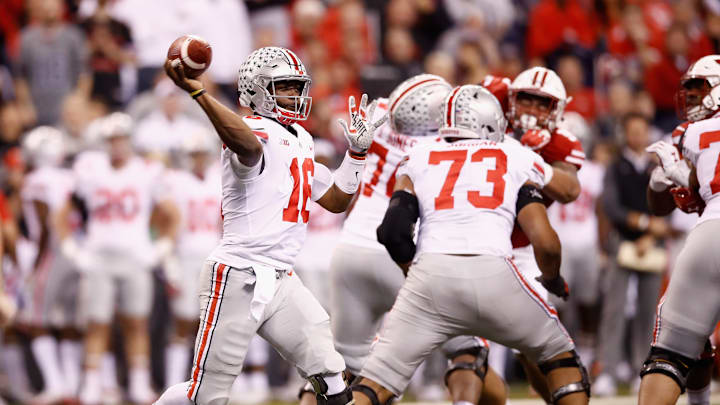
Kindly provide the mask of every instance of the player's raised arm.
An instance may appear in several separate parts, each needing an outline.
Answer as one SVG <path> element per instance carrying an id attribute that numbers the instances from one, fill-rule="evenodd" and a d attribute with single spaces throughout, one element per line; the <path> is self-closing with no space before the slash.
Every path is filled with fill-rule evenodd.
<path id="1" fill-rule="evenodd" d="M 262 146 L 253 133 L 251 128 L 244 123 L 242 117 L 205 92 L 202 82 L 186 77 L 182 63 L 177 58 L 173 61 L 167 59 L 165 65 L 165 71 L 177 86 L 188 92 L 198 103 L 209 118 L 222 141 L 229 149 L 236 153 L 240 162 L 247 166 L 255 166 L 262 156 Z"/>
<path id="2" fill-rule="evenodd" d="M 371 122 L 377 103 L 376 99 L 367 107 L 367 95 L 363 93 L 359 108 L 356 107 L 355 98 L 351 95 L 348 103 L 349 107 L 350 125 L 343 119 L 338 120 L 350 145 L 342 163 L 333 176 L 334 183 L 328 190 L 317 202 L 326 209 L 334 213 L 345 212 L 360 184 L 360 179 L 364 168 L 367 151 L 372 143 L 375 131 L 384 124 L 388 117 L 386 113 L 375 122 Z M 316 179 L 320 177 L 318 172 Z"/>
<path id="3" fill-rule="evenodd" d="M 410 264 L 416 253 L 416 246 L 413 239 L 413 228 L 419 216 L 419 205 L 418 200 L 414 193 L 414 186 L 409 176 L 403 175 L 397 179 L 394 191 L 381 225 L 377 229 L 377 241 L 385 246 L 392 259 L 398 264 L 406 275 L 408 271 Z"/>
<path id="4" fill-rule="evenodd" d="M 548 291 L 566 300 L 569 294 L 567 285 L 560 274 L 561 254 L 561 246 L 559 238 L 550 224 L 540 190 L 536 185 L 528 183 L 520 189 L 516 206 L 518 223 L 527 236 L 532 245 L 537 263 L 542 273 L 538 279 Z"/>
<path id="5" fill-rule="evenodd" d="M 552 169 L 552 176 L 542 191 L 555 201 L 565 204 L 576 200 L 580 194 L 581 188 L 577 175 L 577 168 L 572 164 L 560 161 L 555 161 L 550 166 Z"/>

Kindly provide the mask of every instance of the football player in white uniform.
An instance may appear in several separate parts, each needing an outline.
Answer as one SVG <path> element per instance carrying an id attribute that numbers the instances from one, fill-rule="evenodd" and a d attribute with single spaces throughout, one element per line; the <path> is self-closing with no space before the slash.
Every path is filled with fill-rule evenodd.
<path id="1" fill-rule="evenodd" d="M 79 383 L 81 354 L 79 323 L 77 315 L 77 301 L 79 277 L 71 263 L 59 254 L 59 241 L 52 221 L 68 200 L 73 188 L 73 178 L 70 171 L 61 167 L 65 156 L 63 134 L 55 128 L 42 126 L 25 135 L 22 148 L 33 168 L 26 176 L 21 193 L 23 214 L 30 234 L 30 238 L 38 248 L 28 289 L 27 306 L 24 311 L 23 320 L 31 327 L 34 337 L 31 347 L 44 380 L 44 390 L 35 400 L 40 403 L 52 403 L 64 398 L 76 398 Z M 48 333 L 51 327 L 60 333 L 62 340 L 59 346 L 54 336 Z"/>
<path id="2" fill-rule="evenodd" d="M 540 278 L 550 291 L 565 298 L 568 294 L 566 284 L 559 274 L 561 244 L 548 222 L 540 191 L 545 184 L 544 162 L 541 157 L 513 142 L 503 142 L 507 124 L 497 99 L 481 86 L 468 85 L 455 88 L 445 100 L 444 123 L 440 130 L 441 140 L 413 148 L 406 163 L 399 168 L 393 195 L 377 235 L 395 262 L 407 272 L 408 276 L 362 371 L 355 398 L 358 405 L 381 404 L 404 391 L 411 376 L 424 357 L 450 337 L 466 334 L 482 336 L 518 349 L 539 366 L 547 376 L 553 404 L 588 403 L 589 385 L 584 368 L 573 350 L 574 344 L 558 320 L 556 311 L 532 287 L 510 259 L 511 249 L 510 235 L 516 219 L 531 241 L 542 272 Z M 413 241 L 414 223 L 420 218 L 417 248 Z"/>
<path id="3" fill-rule="evenodd" d="M 648 190 L 649 206 L 655 215 L 669 215 L 676 206 L 685 211 L 697 211 L 700 215 L 697 223 L 687 236 L 685 244 L 676 261 L 668 287 L 658 306 L 655 328 L 650 353 L 641 371 L 642 380 L 639 393 L 639 404 L 674 404 L 687 387 L 689 404 L 709 404 L 712 348 L 708 340 L 720 320 L 720 303 L 717 292 L 720 281 L 720 254 L 715 243 L 720 227 L 720 73 L 718 62 L 720 55 L 709 55 L 700 59 L 690 66 L 681 83 L 683 88 L 679 96 L 681 114 L 691 120 L 679 134 L 673 133 L 673 144 L 660 140 L 646 149 L 656 154 L 662 164 L 652 174 Z"/>
<path id="4" fill-rule="evenodd" d="M 166 387 L 186 380 L 190 356 L 189 342 L 198 327 L 199 309 L 197 302 L 198 282 L 199 272 L 207 256 L 220 240 L 221 228 L 220 206 L 221 192 L 220 167 L 212 162 L 220 148 L 209 131 L 201 129 L 187 135 L 180 146 L 182 153 L 183 166 L 187 169 L 169 170 L 163 175 L 161 197 L 169 201 L 168 205 L 177 208 L 176 219 L 177 228 L 174 232 L 174 250 L 162 263 L 170 293 L 170 305 L 174 321 L 173 333 L 166 351 Z"/>
<path id="5" fill-rule="evenodd" d="M 340 244 L 334 251 L 331 266 L 331 321 L 336 348 L 344 357 L 349 375 L 358 375 L 366 359 L 386 313 L 390 310 L 405 279 L 385 249 L 377 240 L 375 230 L 380 224 L 387 208 L 396 180 L 396 170 L 412 148 L 422 144 L 438 142 L 437 132 L 442 123 L 443 101 L 452 88 L 445 80 L 436 75 L 422 74 L 406 80 L 395 88 L 388 99 L 379 99 L 379 109 L 389 112 L 389 122 L 378 131 L 368 152 L 368 163 L 364 169 L 362 189 L 344 225 Z M 501 378 L 487 366 L 487 345 L 483 339 L 467 336 L 454 338 L 441 348 L 452 363 L 444 378 L 454 400 L 477 403 L 481 385 L 473 382 L 485 380 L 482 403 L 505 403 L 505 385 Z M 360 254 L 364 257 L 362 262 L 353 259 Z"/>
<path id="6" fill-rule="evenodd" d="M 326 166 L 314 162 L 313 138 L 298 122 L 308 118 L 311 100 L 308 95 L 311 80 L 303 64 L 291 50 L 277 47 L 265 47 L 254 51 L 240 68 L 238 84 L 240 104 L 258 115 L 241 117 L 206 93 L 200 81 L 187 78 L 179 61 L 167 61 L 165 67 L 167 73 L 176 84 L 195 98 L 214 126 L 223 144 L 221 155 L 223 191 L 223 235 L 219 246 L 211 253 L 200 275 L 201 322 L 197 337 L 191 381 L 170 387 L 159 400 L 158 404 L 182 404 L 190 401 L 200 405 L 225 405 L 234 378 L 240 373 L 250 339 L 257 333 L 269 342 L 311 382 L 320 404 L 344 405 L 352 402 L 352 395 L 342 376 L 345 365 L 341 355 L 335 351 L 327 313 L 292 270 L 295 258 L 303 243 L 309 218 L 306 201 L 312 199 L 331 212 L 342 212 L 347 208 L 359 185 L 367 151 L 376 129 L 387 117 L 371 122 L 376 103 L 367 108 L 367 96 L 363 95 L 358 109 L 353 96 L 349 98 L 350 122 L 340 121 L 350 145 L 342 164 L 332 175 Z"/>
<path id="7" fill-rule="evenodd" d="M 98 404 L 103 400 L 101 366 L 102 356 L 108 349 L 116 297 L 120 298 L 120 306 L 117 311 L 122 317 L 126 342 L 127 363 L 129 368 L 129 385 L 128 396 L 131 402 L 142 404 L 151 402 L 156 397 L 150 385 L 148 320 L 153 298 L 153 283 L 151 270 L 162 250 L 167 250 L 167 241 L 154 246 L 150 236 L 150 219 L 154 208 L 160 214 L 170 210 L 155 202 L 162 166 L 148 162 L 134 155 L 130 145 L 132 121 L 128 114 L 114 113 L 102 119 L 100 134 L 107 144 L 107 151 L 88 151 L 78 156 L 73 167 L 75 178 L 75 193 L 84 203 L 88 209 L 87 236 L 82 246 L 69 234 L 70 212 L 69 203 L 60 214 L 59 229 L 64 254 L 75 261 L 76 266 L 84 273 L 82 298 L 88 324 L 85 343 L 85 373 L 79 400 L 84 404 Z"/>

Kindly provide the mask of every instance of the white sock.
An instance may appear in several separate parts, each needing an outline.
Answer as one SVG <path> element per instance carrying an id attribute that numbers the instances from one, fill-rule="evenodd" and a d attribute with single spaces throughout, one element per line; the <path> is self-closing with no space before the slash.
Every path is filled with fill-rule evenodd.
<path id="1" fill-rule="evenodd" d="M 345 382 L 342 377 L 342 373 L 337 373 L 333 374 L 327 375 L 323 377 L 328 387 L 327 395 L 333 395 L 338 394 L 344 391 L 347 387 Z"/>
<path id="2" fill-rule="evenodd" d="M 31 345 L 31 349 L 43 378 L 44 382 L 44 392 L 63 393 L 66 387 L 60 366 L 58 354 L 58 347 L 56 339 L 48 335 L 43 335 L 32 340 Z"/>
<path id="3" fill-rule="evenodd" d="M 687 389 L 688 405 L 710 405 L 710 401 L 711 391 L 710 384 L 701 389 L 695 390 Z"/>
<path id="4" fill-rule="evenodd" d="M 457 401 L 452 403 L 454 404 L 452 405 L 476 405 L 468 401 Z"/>
<path id="5" fill-rule="evenodd" d="M 71 340 L 62 340 L 59 347 L 61 368 L 64 376 L 67 392 L 73 397 L 78 394 L 82 368 L 83 346 L 79 341 Z"/>
<path id="6" fill-rule="evenodd" d="M 101 364 L 100 368 L 101 382 L 103 389 L 114 390 L 118 389 L 117 376 L 117 372 L 116 367 L 115 358 L 113 354 L 109 352 L 105 352 L 102 356 Z"/>
<path id="7" fill-rule="evenodd" d="M 263 390 L 268 389 L 269 386 L 268 377 L 265 371 L 255 371 L 248 373 L 248 384 L 250 389 L 257 390 Z"/>
<path id="8" fill-rule="evenodd" d="M 188 378 L 188 367 L 190 354 L 188 345 L 176 342 L 172 342 L 166 347 L 165 358 L 166 371 L 165 382 L 165 386 L 169 387 L 187 380 Z"/>
<path id="9" fill-rule="evenodd" d="M 80 401 L 84 403 L 96 403 L 101 400 L 103 394 L 102 393 L 103 376 L 101 368 L 86 368 L 84 373 L 83 386 L 79 396 Z"/>
<path id="10" fill-rule="evenodd" d="M 28 375 L 22 350 L 19 344 L 11 343 L 13 344 L 5 344 L 0 351 L 0 356 L 9 381 L 8 388 L 11 395 L 17 400 L 21 402 L 25 402 L 29 399 L 30 393 Z"/>
<path id="11" fill-rule="evenodd" d="M 134 366 L 130 368 L 128 375 L 128 389 L 130 393 L 134 393 L 139 395 L 143 395 L 147 392 L 152 391 L 151 387 L 150 378 L 150 372 L 148 366 Z"/>

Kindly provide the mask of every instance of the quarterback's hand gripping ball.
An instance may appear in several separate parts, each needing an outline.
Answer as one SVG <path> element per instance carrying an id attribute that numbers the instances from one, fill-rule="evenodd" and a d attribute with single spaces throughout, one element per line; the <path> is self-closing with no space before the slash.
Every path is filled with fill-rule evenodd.
<path id="1" fill-rule="evenodd" d="M 185 35 L 176 39 L 171 45 L 167 54 L 167 59 L 172 60 L 179 60 L 182 65 L 186 77 L 191 78 L 196 78 L 202 74 L 210 65 L 212 58 L 212 49 L 207 41 L 200 37 L 193 35 Z"/>
<path id="2" fill-rule="evenodd" d="M 541 276 L 536 277 L 536 280 L 540 282 L 546 290 L 547 289 L 551 293 L 561 298 L 565 301 L 567 301 L 569 294 L 569 287 L 564 279 L 561 275 L 559 275 L 552 279 L 548 280 Z"/>
<path id="3" fill-rule="evenodd" d="M 359 108 L 357 108 L 354 96 L 350 96 L 348 101 L 350 120 L 350 125 L 343 119 L 337 120 L 343 129 L 345 136 L 349 143 L 349 148 L 352 152 L 360 154 L 365 154 L 372 143 L 375 130 L 384 124 L 388 118 L 387 114 L 383 115 L 380 119 L 374 122 L 370 122 L 371 119 L 377 106 L 377 100 L 373 101 L 368 108 L 367 105 L 368 98 L 367 94 L 363 94 L 361 100 Z"/>
<path id="4" fill-rule="evenodd" d="M 534 130 L 528 130 L 521 138 L 521 143 L 525 146 L 529 147 L 532 151 L 537 151 L 541 149 L 550 142 L 551 138 L 551 133 L 546 129 Z"/>

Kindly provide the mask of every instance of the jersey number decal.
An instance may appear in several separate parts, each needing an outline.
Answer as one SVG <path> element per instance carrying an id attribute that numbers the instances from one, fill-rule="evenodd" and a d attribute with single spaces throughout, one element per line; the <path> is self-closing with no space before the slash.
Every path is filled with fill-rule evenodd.
<path id="1" fill-rule="evenodd" d="M 700 135 L 700 146 L 699 144 L 701 150 L 710 147 L 711 143 L 720 142 L 720 131 L 710 131 Z M 720 192 L 720 155 L 715 167 L 714 176 L 710 184 L 710 188 L 713 195 Z"/>
<path id="2" fill-rule="evenodd" d="M 290 197 L 288 207 L 283 210 L 283 221 L 296 223 L 300 213 L 302 216 L 303 223 L 307 223 L 309 219 L 309 212 L 306 208 L 308 200 L 311 194 L 311 186 L 309 176 L 314 175 L 314 163 L 312 158 L 304 158 L 302 165 L 302 182 L 300 172 L 298 159 L 294 158 L 290 167 L 290 172 L 294 182 L 293 190 Z M 302 184 L 303 199 L 301 209 L 299 206 L 301 182 Z"/>
<path id="3" fill-rule="evenodd" d="M 476 208 L 494 209 L 501 205 L 504 199 L 505 181 L 503 177 L 507 170 L 507 157 L 503 151 L 498 149 L 481 149 L 472 154 L 470 162 L 481 162 L 486 159 L 495 158 L 495 168 L 487 171 L 487 182 L 492 183 L 493 187 L 492 195 L 488 196 L 482 196 L 479 191 L 467 191 L 467 200 Z M 429 154 L 429 164 L 437 165 L 444 161 L 452 161 L 451 165 L 440 193 L 435 199 L 435 210 L 452 209 L 454 206 L 454 198 L 452 194 L 461 170 L 467 159 L 467 150 L 457 150 L 453 151 L 434 151 Z"/>
<path id="4" fill-rule="evenodd" d="M 373 141 L 368 151 L 368 154 L 374 154 L 378 156 L 378 159 L 376 168 L 369 183 L 364 183 L 362 193 L 365 196 L 371 196 L 374 190 L 374 188 L 378 183 L 386 162 L 388 152 L 388 149 L 381 145 Z M 391 198 L 396 180 L 395 177 L 399 164 L 397 165 L 388 179 L 387 186 L 385 191 L 387 196 Z"/>
<path id="5" fill-rule="evenodd" d="M 95 199 L 98 203 L 92 209 L 92 215 L 99 220 L 103 222 L 110 222 L 115 220 L 128 221 L 132 221 L 140 210 L 140 201 L 137 192 L 133 189 L 124 189 L 117 192 L 106 189 L 99 189 L 95 191 Z"/>

